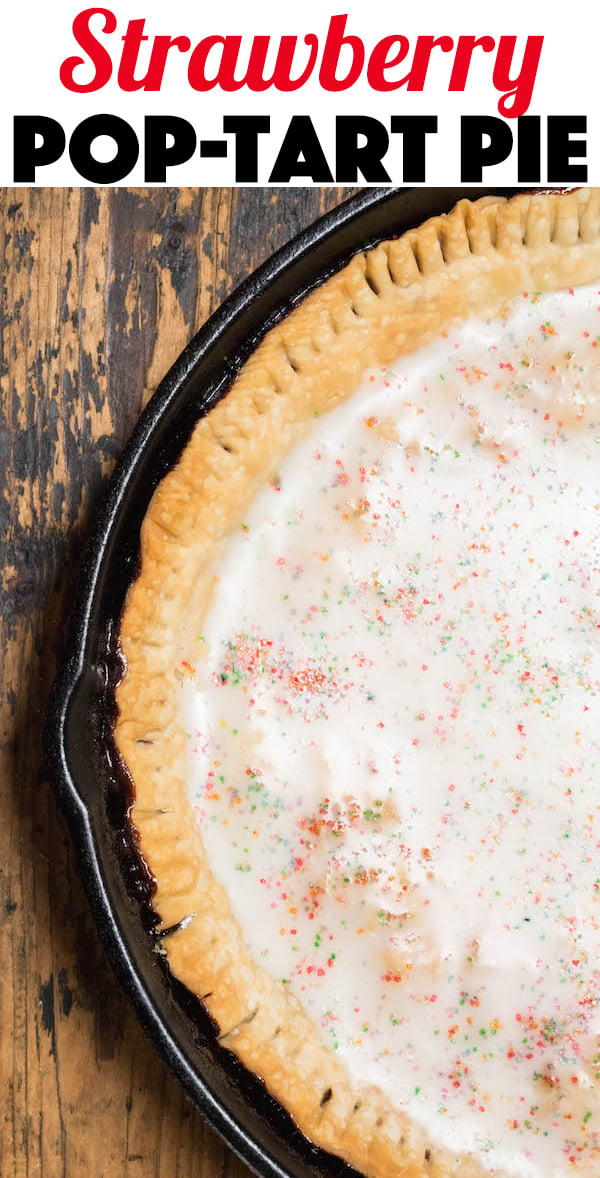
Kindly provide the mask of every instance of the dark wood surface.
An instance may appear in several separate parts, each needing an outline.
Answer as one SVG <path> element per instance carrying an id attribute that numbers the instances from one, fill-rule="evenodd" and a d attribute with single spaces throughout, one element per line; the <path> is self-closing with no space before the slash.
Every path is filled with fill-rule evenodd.
<path id="1" fill-rule="evenodd" d="M 224 298 L 261 260 L 349 192 L 340 189 L 14 190 L 0 191 L 0 267 L 2 287 L 0 334 L 0 848 L 0 1178 L 241 1178 L 248 1174 L 191 1107 L 146 1040 L 113 977 L 89 915 L 70 839 L 42 769 L 41 731 L 48 694 L 61 653 L 86 525 L 106 481 L 143 405 L 186 342 Z"/>

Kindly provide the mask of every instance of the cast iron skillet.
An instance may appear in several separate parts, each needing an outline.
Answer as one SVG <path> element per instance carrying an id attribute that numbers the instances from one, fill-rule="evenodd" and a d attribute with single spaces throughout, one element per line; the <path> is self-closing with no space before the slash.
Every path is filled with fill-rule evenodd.
<path id="1" fill-rule="evenodd" d="M 112 750 L 113 692 L 121 670 L 116 634 L 126 591 L 136 572 L 140 526 L 153 490 L 178 457 L 195 421 L 226 392 L 234 375 L 260 338 L 308 291 L 366 245 L 398 234 L 435 214 L 449 210 L 459 198 L 486 195 L 486 189 L 366 189 L 317 222 L 267 261 L 230 297 L 190 343 L 165 378 L 141 418 L 115 472 L 89 540 L 67 656 L 54 689 L 45 731 L 48 765 L 76 845 L 92 913 L 117 974 L 146 1032 L 189 1096 L 224 1139 L 256 1173 L 264 1178 L 350 1177 L 350 1167 L 310 1145 L 262 1085 L 218 1044 L 213 1024 L 199 1002 L 171 977 L 159 952 L 150 905 L 151 890 L 126 820 L 131 791 Z"/>

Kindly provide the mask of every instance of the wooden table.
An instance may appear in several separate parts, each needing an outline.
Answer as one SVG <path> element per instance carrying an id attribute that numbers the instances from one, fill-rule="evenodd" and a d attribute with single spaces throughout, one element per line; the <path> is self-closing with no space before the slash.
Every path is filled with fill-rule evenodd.
<path id="1" fill-rule="evenodd" d="M 87 909 L 71 843 L 41 765 L 41 731 L 48 693 L 62 649 L 85 529 L 102 489 L 145 401 L 189 338 L 241 279 L 283 242 L 349 192 L 341 189 L 27 190 L 0 192 L 2 301 L 0 343 L 0 783 L 3 816 L 0 826 L 0 1008 L 1 1178 L 39 1175 L 43 1178 L 241 1178 L 248 1173 L 197 1115 L 146 1040 L 112 975 Z"/>

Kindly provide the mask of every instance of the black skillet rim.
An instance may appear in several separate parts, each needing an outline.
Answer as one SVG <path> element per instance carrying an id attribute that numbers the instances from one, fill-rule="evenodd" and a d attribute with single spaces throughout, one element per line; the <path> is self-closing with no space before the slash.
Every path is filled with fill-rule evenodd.
<path id="1" fill-rule="evenodd" d="M 238 1156 L 262 1178 L 309 1178 L 350 1175 L 350 1168 L 309 1144 L 258 1082 L 216 1043 L 207 1017 L 183 988 L 168 978 L 156 951 L 147 923 L 148 891 L 140 902 L 140 873 L 126 835 L 125 800 L 110 744 L 112 690 L 119 667 L 115 634 L 124 594 L 135 573 L 139 527 L 152 491 L 180 452 L 196 418 L 224 394 L 236 371 L 266 330 L 286 314 L 306 293 L 361 249 L 417 225 L 431 215 L 448 211 L 459 198 L 514 194 L 516 189 L 415 188 L 411 189 L 364 189 L 316 222 L 272 256 L 237 288 L 192 340 L 164 378 L 141 417 L 111 479 L 88 539 L 78 594 L 71 610 L 71 633 L 63 663 L 54 686 L 45 729 L 45 749 L 48 769 L 75 843 L 92 914 L 115 971 L 146 1033 L 196 1106 Z"/>

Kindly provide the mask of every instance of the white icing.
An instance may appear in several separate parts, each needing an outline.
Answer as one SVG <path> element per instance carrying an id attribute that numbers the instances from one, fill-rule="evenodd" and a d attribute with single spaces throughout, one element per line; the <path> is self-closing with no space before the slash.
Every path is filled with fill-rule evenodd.
<path id="1" fill-rule="evenodd" d="M 492 323 L 468 322 L 436 344 L 368 379 L 356 397 L 321 420 L 255 501 L 243 529 L 228 543 L 189 702 L 192 793 L 212 869 L 226 887 L 253 954 L 297 995 L 357 1084 L 376 1083 L 425 1126 L 433 1142 L 475 1153 L 492 1172 L 502 1168 L 520 1178 L 561 1178 L 574 1172 L 600 1172 L 600 790 L 600 478 L 600 325 L 598 289 L 589 289 L 525 298 Z"/>

